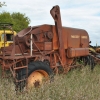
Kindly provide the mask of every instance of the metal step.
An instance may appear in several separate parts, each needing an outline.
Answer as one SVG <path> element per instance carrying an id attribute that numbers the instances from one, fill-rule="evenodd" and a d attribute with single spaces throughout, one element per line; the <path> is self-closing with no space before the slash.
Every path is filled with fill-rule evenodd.
<path id="1" fill-rule="evenodd" d="M 14 70 L 26 68 L 28 68 L 28 66 L 24 66 L 20 67 L 15 67 Z"/>
<path id="2" fill-rule="evenodd" d="M 27 78 L 20 80 L 16 80 L 16 82 L 20 82 L 25 81 L 28 79 Z"/>

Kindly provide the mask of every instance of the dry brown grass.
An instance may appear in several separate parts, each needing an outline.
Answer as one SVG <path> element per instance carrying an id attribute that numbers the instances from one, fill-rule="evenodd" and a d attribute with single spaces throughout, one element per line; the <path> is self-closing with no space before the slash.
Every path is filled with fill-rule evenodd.
<path id="1" fill-rule="evenodd" d="M 55 82 L 47 82 L 39 88 L 33 89 L 29 91 L 30 92 L 24 94 L 16 95 L 16 93 L 14 89 L 14 85 L 12 80 L 11 78 L 7 79 L 1 79 L 0 77 L 0 100 L 99 100 L 100 98 L 100 94 L 100 65 L 97 65 L 92 73 L 89 69 L 89 67 L 85 67 L 82 69 L 76 69 L 72 71 L 65 75 L 56 75 L 54 81 Z"/>

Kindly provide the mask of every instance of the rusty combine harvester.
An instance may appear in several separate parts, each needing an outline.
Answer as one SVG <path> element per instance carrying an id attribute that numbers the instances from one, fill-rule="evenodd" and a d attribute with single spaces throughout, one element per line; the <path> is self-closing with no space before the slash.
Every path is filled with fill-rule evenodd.
<path id="1" fill-rule="evenodd" d="M 60 13 L 60 9 L 59 6 L 54 6 L 50 11 L 51 14 L 55 22 L 55 25 L 50 25 L 44 24 L 39 26 L 29 27 L 20 31 L 17 35 L 13 37 L 13 44 L 7 47 L 3 47 L 1 48 L 0 61 L 2 68 L 2 76 L 5 76 L 5 71 L 9 68 L 12 73 L 13 77 L 15 81 L 16 89 L 21 88 L 19 89 L 23 89 L 25 87 L 30 88 L 31 86 L 35 86 L 35 87 L 39 86 L 42 82 L 42 80 L 45 76 L 45 78 L 51 77 L 53 73 L 67 73 L 70 69 L 75 67 L 77 66 L 76 63 L 78 59 L 83 59 L 86 65 L 87 63 L 87 58 L 88 60 L 88 61 L 92 61 L 92 57 L 89 54 L 89 36 L 87 32 L 85 30 L 81 29 L 72 28 L 66 27 L 62 27 L 61 17 Z"/>

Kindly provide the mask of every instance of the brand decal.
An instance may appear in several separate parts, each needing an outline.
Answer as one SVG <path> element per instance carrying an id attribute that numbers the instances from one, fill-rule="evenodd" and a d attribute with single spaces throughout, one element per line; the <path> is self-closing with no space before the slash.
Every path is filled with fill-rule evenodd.
<path id="1" fill-rule="evenodd" d="M 87 36 L 81 36 L 81 38 L 86 39 L 87 39 Z"/>
<path id="2" fill-rule="evenodd" d="M 71 35 L 71 38 L 79 38 L 81 36 L 77 35 Z"/>

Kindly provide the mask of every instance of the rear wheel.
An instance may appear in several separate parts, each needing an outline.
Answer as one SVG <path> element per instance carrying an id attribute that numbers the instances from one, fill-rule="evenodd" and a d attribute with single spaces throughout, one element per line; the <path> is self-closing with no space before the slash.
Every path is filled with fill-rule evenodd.
<path id="1" fill-rule="evenodd" d="M 27 88 L 35 87 L 39 87 L 43 82 L 43 80 L 47 79 L 45 80 L 50 79 L 51 81 L 53 73 L 53 72 L 49 65 L 44 62 L 40 61 L 36 61 L 34 62 L 30 62 L 28 65 L 28 77 L 27 84 Z M 20 80 L 26 78 L 26 69 L 22 69 L 19 73 L 18 71 L 18 80 Z M 19 86 L 21 91 L 24 87 L 25 87 L 26 83 L 25 81 L 24 84 L 21 82 L 17 85 L 19 85 L 18 88 Z"/>

